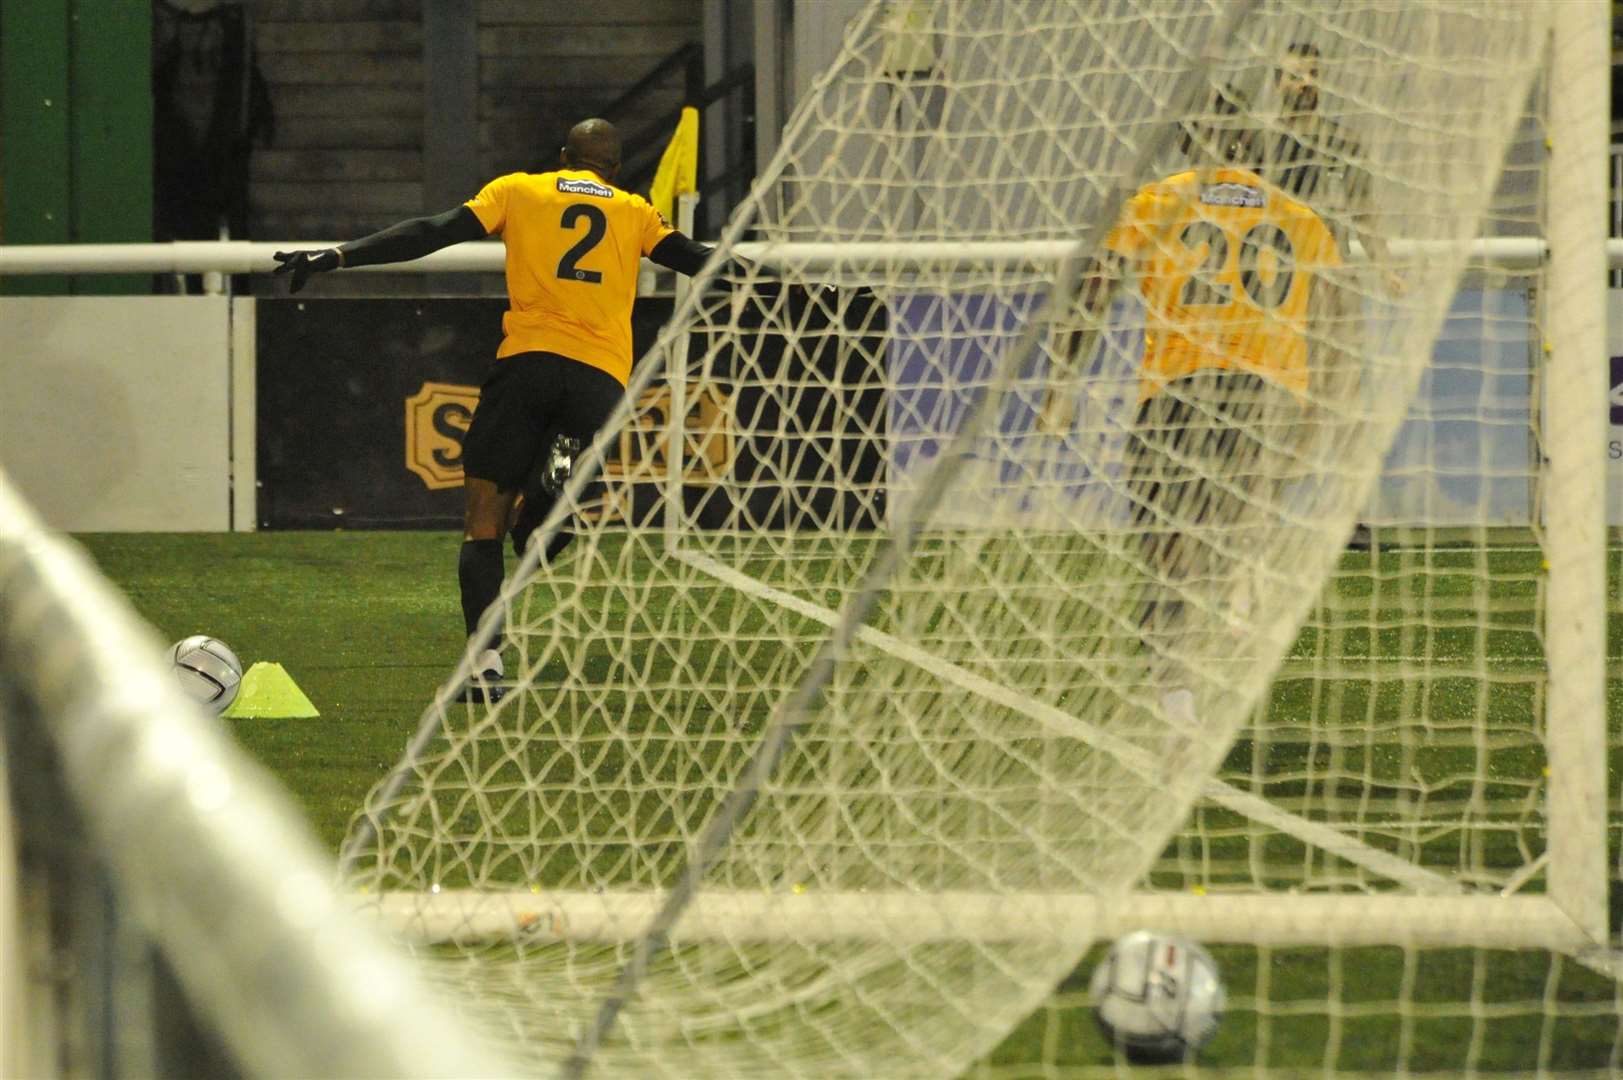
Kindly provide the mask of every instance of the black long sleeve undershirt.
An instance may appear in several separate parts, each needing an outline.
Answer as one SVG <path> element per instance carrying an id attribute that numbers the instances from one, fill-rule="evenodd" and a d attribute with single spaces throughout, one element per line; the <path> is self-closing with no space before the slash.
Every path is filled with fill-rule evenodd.
<path id="1" fill-rule="evenodd" d="M 405 220 L 368 236 L 340 245 L 342 264 L 345 268 L 409 261 L 461 242 L 483 238 L 486 234 L 484 227 L 472 210 L 464 205 L 437 215 Z"/>
<path id="2" fill-rule="evenodd" d="M 694 276 L 700 271 L 713 252 L 713 247 L 696 241 L 677 231 L 664 238 L 649 254 L 649 259 L 656 264 L 688 276 Z"/>

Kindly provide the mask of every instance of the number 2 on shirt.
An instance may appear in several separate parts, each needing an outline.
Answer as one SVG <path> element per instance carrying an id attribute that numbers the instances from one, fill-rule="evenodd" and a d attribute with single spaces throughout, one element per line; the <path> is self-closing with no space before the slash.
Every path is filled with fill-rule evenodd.
<path id="1" fill-rule="evenodd" d="M 606 216 L 600 207 L 586 203 L 574 203 L 564 208 L 559 225 L 564 229 L 572 231 L 583 218 L 587 226 L 585 235 L 568 250 L 559 261 L 557 272 L 558 278 L 595 284 L 602 283 L 602 274 L 598 271 L 578 268 L 578 262 L 592 251 L 603 238 L 606 232 Z"/>

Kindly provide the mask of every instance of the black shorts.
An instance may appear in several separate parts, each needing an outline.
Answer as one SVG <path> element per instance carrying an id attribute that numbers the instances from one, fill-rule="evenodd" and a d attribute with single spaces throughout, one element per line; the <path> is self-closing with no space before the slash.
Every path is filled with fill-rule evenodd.
<path id="1" fill-rule="evenodd" d="M 464 472 L 467 477 L 493 481 L 502 492 L 520 491 L 536 464 L 560 435 L 578 440 L 582 448 L 589 444 L 624 396 L 624 387 L 612 376 L 595 367 L 551 352 L 526 352 L 499 359 L 481 387 L 480 397 L 464 441 Z"/>
<path id="2" fill-rule="evenodd" d="M 1127 484 L 1135 526 L 1159 525 L 1178 531 L 1195 526 L 1232 524 L 1280 468 L 1281 448 L 1290 445 L 1290 431 L 1299 421 L 1299 407 L 1289 393 L 1253 373 L 1208 368 L 1174 380 L 1140 405 L 1126 446 Z"/>

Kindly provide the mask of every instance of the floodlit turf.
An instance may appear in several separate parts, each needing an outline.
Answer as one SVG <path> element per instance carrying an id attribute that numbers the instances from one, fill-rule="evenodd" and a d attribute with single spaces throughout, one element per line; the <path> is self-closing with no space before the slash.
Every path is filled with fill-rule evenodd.
<path id="1" fill-rule="evenodd" d="M 275 774 L 306 810 L 318 836 L 334 852 L 367 790 L 399 759 L 426 703 L 460 657 L 464 639 L 455 578 L 460 537 L 452 532 L 298 533 L 242 534 L 101 534 L 79 538 L 108 577 L 125 590 L 135 607 L 168 640 L 205 632 L 232 646 L 245 667 L 257 661 L 278 661 L 322 713 L 319 719 L 284 721 L 244 719 L 228 722 L 241 745 Z"/>
<path id="2" fill-rule="evenodd" d="M 1441 868 L 1469 862 L 1491 878 L 1526 863 L 1525 844 L 1542 845 L 1540 814 L 1523 796 L 1537 790 L 1544 759 L 1537 738 L 1543 667 L 1534 614 L 1542 581 L 1537 552 L 1460 550 L 1349 556 L 1327 603 L 1300 637 L 1258 722 L 1237 742 L 1224 768 L 1231 779 L 1252 776 L 1275 803 L 1307 815 L 1357 820 L 1370 843 Z M 290 789 L 324 844 L 335 850 L 360 799 L 399 758 L 425 704 L 459 657 L 463 637 L 456 590 L 457 534 L 388 532 L 218 535 L 99 535 L 80 538 L 102 569 L 167 640 L 204 632 L 226 641 L 245 662 L 280 662 L 321 711 L 319 720 L 229 720 L 232 735 Z M 1389 1076 L 1398 1062 L 1437 1075 L 1575 1069 L 1606 1076 L 1623 1067 L 1617 985 L 1572 962 L 1546 954 L 1471 950 L 1346 950 L 1217 948 L 1233 1006 L 1205 1061 L 1242 1070 L 1349 1070 Z M 1084 1007 L 1087 963 L 977 1071 L 985 1077 L 1052 1076 L 1113 1060 Z M 1249 881 L 1258 869 L 1256 840 L 1233 814 L 1206 806 L 1197 829 L 1172 844 L 1157 883 L 1177 888 L 1194 865 L 1210 880 Z M 1623 758 L 1623 568 L 1614 552 L 1609 697 L 1614 795 Z M 1268 840 L 1270 883 L 1289 887 L 1342 871 L 1291 840 Z M 1366 736 L 1398 715 L 1427 717 L 1427 746 L 1414 754 Z M 1413 816 L 1417 797 L 1433 822 L 1475 812 L 1476 828 L 1415 833 L 1389 823 L 1396 807 Z M 851 578 L 846 566 L 827 574 L 831 586 Z M 1609 865 L 1618 865 L 1616 807 Z M 836 588 L 808 600 L 837 603 Z M 746 567 L 765 576 L 774 564 L 765 561 Z"/>

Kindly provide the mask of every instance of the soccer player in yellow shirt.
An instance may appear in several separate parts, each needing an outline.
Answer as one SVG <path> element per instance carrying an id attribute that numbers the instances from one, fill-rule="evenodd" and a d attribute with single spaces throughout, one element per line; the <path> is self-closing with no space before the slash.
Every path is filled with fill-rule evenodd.
<path id="1" fill-rule="evenodd" d="M 566 483 L 572 464 L 621 400 L 632 366 L 631 315 L 641 257 L 687 275 L 697 274 L 713 250 L 674 230 L 644 198 L 612 186 L 621 161 L 621 139 L 610 122 L 590 118 L 571 128 L 556 171 L 514 174 L 497 177 L 466 203 L 439 215 L 407 220 L 334 249 L 277 252 L 278 272 L 291 274 L 291 291 L 297 292 L 311 273 L 411 260 L 456 243 L 500 233 L 506 249 L 506 278 L 510 307 L 503 320 L 504 337 L 464 440 L 465 510 L 459 576 L 465 627 L 471 637 L 483 612 L 497 598 L 504 573 L 501 537 L 511 529 L 515 550 L 521 553 Z M 489 648 L 478 659 L 476 684 L 462 692 L 466 698 L 496 700 L 500 688 L 489 686 L 503 674 L 499 650 Z M 550 543 L 545 558 L 552 559 L 572 538 L 565 530 Z"/>
<path id="2" fill-rule="evenodd" d="M 1276 499 L 1311 419 L 1313 397 L 1333 393 L 1330 373 L 1310 366 L 1310 317 L 1325 304 L 1330 272 L 1341 263 L 1335 238 L 1317 214 L 1251 169 L 1254 142 L 1242 121 L 1243 99 L 1232 89 L 1217 96 L 1212 117 L 1186 131 L 1183 149 L 1193 159 L 1208 162 L 1142 186 L 1128 202 L 1105 243 L 1107 253 L 1084 275 L 1081 300 L 1091 322 L 1101 318 L 1114 280 L 1135 278 L 1146 316 L 1136 416 L 1128 437 L 1126 486 L 1152 590 L 1137 614 L 1148 647 L 1177 642 L 1187 593 L 1223 576 L 1222 569 L 1245 544 L 1237 531 L 1257 502 Z M 1192 724 L 1192 698 L 1175 689 L 1167 712 Z"/>

